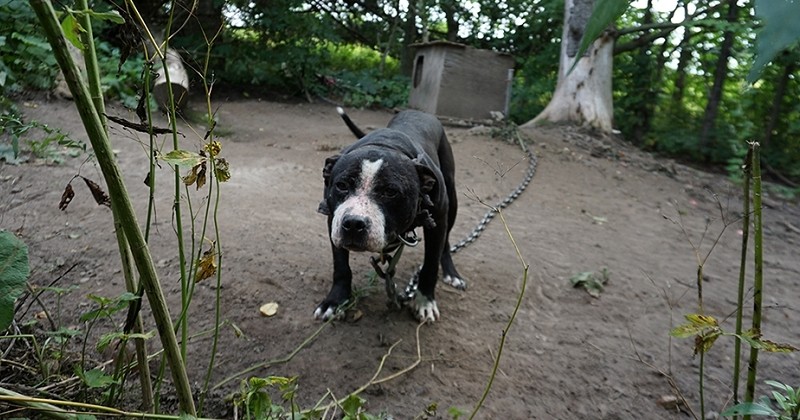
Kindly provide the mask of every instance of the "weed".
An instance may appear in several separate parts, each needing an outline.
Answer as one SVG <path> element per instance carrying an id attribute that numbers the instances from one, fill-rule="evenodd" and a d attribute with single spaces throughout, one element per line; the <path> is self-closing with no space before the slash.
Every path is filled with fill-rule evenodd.
<path id="1" fill-rule="evenodd" d="M 610 276 L 608 270 L 604 266 L 599 273 L 591 272 L 581 272 L 571 277 L 570 281 L 574 288 L 582 288 L 594 298 L 599 298 L 601 292 L 603 292 L 605 286 L 608 282 Z"/>
<path id="2" fill-rule="evenodd" d="M 768 380 L 764 383 L 776 389 L 772 391 L 772 399 L 764 395 L 758 402 L 750 402 L 738 404 L 722 412 L 720 416 L 730 417 L 743 415 L 744 416 L 765 416 L 775 418 L 782 420 L 796 420 L 800 419 L 800 388 L 796 389 L 788 385 L 776 381 Z"/>
<path id="3" fill-rule="evenodd" d="M 50 163 L 62 163 L 64 154 L 74 157 L 87 152 L 87 145 L 81 141 L 72 139 L 69 135 L 58 129 L 36 121 L 25 122 L 20 115 L 14 112 L 8 112 L 0 115 L 0 132 L 4 132 L 8 136 L 11 148 L 10 153 L 4 153 L 0 148 L 0 158 L 9 163 L 15 164 L 21 162 L 20 156 L 21 152 L 20 145 L 20 140 L 26 141 L 29 148 L 34 157 L 45 160 Z M 32 138 L 31 134 L 37 130 L 43 133 L 43 137 L 37 140 Z"/>

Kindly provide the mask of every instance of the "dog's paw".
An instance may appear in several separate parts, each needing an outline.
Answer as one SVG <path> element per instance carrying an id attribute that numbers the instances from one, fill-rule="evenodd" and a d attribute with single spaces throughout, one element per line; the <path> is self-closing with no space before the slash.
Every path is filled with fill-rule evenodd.
<path id="1" fill-rule="evenodd" d="M 446 284 L 455 288 L 459 290 L 466 290 L 467 284 L 465 280 L 459 277 L 455 276 L 448 275 L 444 275 L 442 281 Z"/>
<path id="2" fill-rule="evenodd" d="M 415 309 L 417 319 L 421 322 L 434 322 L 440 318 L 440 313 L 436 301 L 432 299 L 429 299 L 421 294 L 418 294 L 415 299 L 414 306 L 414 311 Z"/>
<path id="3" fill-rule="evenodd" d="M 332 318 L 340 318 L 344 315 L 344 311 L 340 310 L 337 305 L 333 305 L 326 302 L 322 302 L 315 310 L 314 313 L 314 318 L 317 320 L 327 321 Z"/>

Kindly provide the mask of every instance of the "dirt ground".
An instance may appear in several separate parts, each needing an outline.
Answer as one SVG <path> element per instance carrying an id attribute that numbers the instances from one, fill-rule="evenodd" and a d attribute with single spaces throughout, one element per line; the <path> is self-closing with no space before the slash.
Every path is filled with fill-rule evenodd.
<path id="1" fill-rule="evenodd" d="M 702 259 L 722 232 L 704 267 L 704 312 L 719 318 L 725 331 L 732 331 L 741 243 L 740 192 L 724 176 L 706 173 L 638 151 L 613 138 L 594 138 L 574 128 L 552 127 L 527 131 L 539 163 L 530 187 L 503 214 L 530 271 L 521 306 L 507 337 L 497 375 L 478 418 L 549 419 L 689 419 L 688 413 L 658 402 L 675 394 L 670 377 L 697 413 L 699 359 L 692 356 L 693 339 L 671 339 L 668 331 L 697 309 L 695 244 Z M 315 212 L 322 195 L 321 169 L 325 158 L 354 140 L 331 105 L 220 97 L 215 100 L 224 156 L 230 163 L 232 178 L 222 186 L 219 214 L 223 252 L 222 318 L 241 328 L 242 338 L 227 326 L 221 335 L 212 384 L 258 364 L 287 356 L 322 325 L 311 314 L 330 287 L 332 266 L 324 216 Z M 438 408 L 431 418 L 450 418 L 449 408 L 471 412 L 486 386 L 504 329 L 522 289 L 523 267 L 501 222 L 495 219 L 475 243 L 455 255 L 456 265 L 469 282 L 467 291 L 457 291 L 440 282 L 437 295 L 442 320 L 420 329 L 421 363 L 413 370 L 364 391 L 368 411 L 405 419 L 423 415 L 433 403 Z M 114 297 L 124 290 L 110 209 L 96 205 L 83 185 L 75 183 L 76 198 L 65 212 L 57 208 L 65 184 L 77 173 L 103 184 L 98 166 L 84 155 L 55 165 L 36 160 L 16 166 L 0 162 L 0 228 L 17 232 L 29 247 L 33 284 L 43 286 L 63 275 L 57 286 L 78 288 L 62 301 L 58 316 L 64 325 L 78 325 L 77 316 L 89 309 L 88 293 Z M 416 323 L 407 311 L 388 308 L 382 284 L 376 284 L 358 304 L 348 320 L 333 323 L 287 363 L 254 370 L 251 375 L 298 376 L 298 403 L 308 409 L 329 391 L 340 398 L 370 381 L 390 345 L 400 341 L 386 360 L 380 378 L 398 372 L 416 361 Z M 519 147 L 491 138 L 490 129 L 446 126 L 454 148 L 460 209 L 450 242 L 456 242 L 469 233 L 487 210 L 475 197 L 493 204 L 517 186 L 528 164 Z M 767 194 L 764 215 L 765 306 L 764 335 L 771 340 L 799 345 L 800 305 L 800 213 L 796 204 Z M 166 164 L 157 176 L 157 210 L 151 247 L 174 318 L 178 314 L 179 297 L 177 253 L 171 212 L 174 176 Z M 142 181 L 147 171 L 146 137 L 113 125 L 110 134 L 141 224 L 144 220 L 148 190 Z M 706 358 L 705 411 L 720 412 L 730 401 L 733 339 L 722 336 Z M 26 117 L 61 128 L 77 139 L 87 139 L 72 102 L 37 98 L 19 102 Z M 797 354 L 761 354 L 759 376 L 800 386 Z M 215 288 L 212 279 L 198 284 L 189 316 L 193 332 L 205 331 L 213 325 Z M 200 389 L 212 341 L 201 335 L 189 342 L 189 375 Z M 570 278 L 581 272 L 599 272 L 606 267 L 610 278 L 598 299 L 571 285 Z M 243 375 L 214 391 L 209 416 L 233 418 L 232 406 L 223 399 L 238 388 Z M 351 117 L 366 130 L 386 125 L 392 113 L 385 111 L 351 110 Z M 420 248 L 406 251 L 398 269 L 398 280 L 405 282 L 422 258 Z M 183 149 L 197 150 L 206 127 L 181 125 Z M 368 254 L 353 255 L 355 287 L 368 286 Z M 261 316 L 258 308 L 269 301 L 280 305 L 275 317 Z M 190 192 L 195 212 L 203 205 L 205 191 Z M 113 105 L 108 113 L 135 120 L 132 113 Z"/>

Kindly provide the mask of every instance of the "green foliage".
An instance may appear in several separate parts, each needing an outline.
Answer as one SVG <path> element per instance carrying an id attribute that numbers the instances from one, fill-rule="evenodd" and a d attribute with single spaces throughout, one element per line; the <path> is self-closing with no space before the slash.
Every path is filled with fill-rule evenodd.
<path id="1" fill-rule="evenodd" d="M 53 87 L 58 70 L 54 56 L 49 45 L 41 32 L 37 29 L 36 18 L 27 1 L 11 0 L 0 0 L 0 25 L 3 29 L 0 39 L 0 96 L 20 91 L 27 88 L 40 89 L 49 89 Z"/>
<path id="2" fill-rule="evenodd" d="M 37 158 L 44 159 L 53 163 L 61 163 L 64 151 L 72 156 L 87 152 L 86 144 L 81 141 L 75 140 L 59 129 L 35 121 L 25 122 L 14 109 L 0 114 L 0 133 L 5 133 L 10 146 L 10 153 L 2 148 L 3 144 L 0 143 L 0 159 L 4 160 L 9 163 L 19 163 L 21 150 L 20 145 L 20 140 L 25 140 L 32 154 Z M 33 133 L 38 133 L 42 136 L 38 138 Z"/>
<path id="3" fill-rule="evenodd" d="M 796 389 L 788 385 L 775 381 L 768 380 L 764 382 L 777 390 L 772 390 L 772 399 L 764 395 L 758 402 L 750 402 L 738 404 L 722 412 L 721 416 L 727 417 L 742 416 L 763 416 L 775 418 L 782 420 L 796 420 L 800 419 L 800 388 Z"/>
<path id="4" fill-rule="evenodd" d="M 571 277 L 570 281 L 573 287 L 578 288 L 583 288 L 591 296 L 595 298 L 599 298 L 609 280 L 610 275 L 607 269 L 603 268 L 600 273 L 590 272 L 581 272 Z"/>
<path id="5" fill-rule="evenodd" d="M 796 24 L 800 16 L 800 2 L 785 0 L 757 0 L 755 4 L 756 17 L 761 20 L 763 25 L 756 39 L 756 53 L 755 60 L 747 77 L 749 84 L 755 81 L 768 63 L 776 57 L 778 53 L 797 44 L 800 34 L 800 29 Z"/>
<path id="6" fill-rule="evenodd" d="M 242 382 L 239 393 L 234 398 L 233 402 L 236 407 L 243 407 L 244 419 L 269 419 L 278 418 L 291 414 L 291 418 L 303 418 L 298 416 L 300 411 L 294 400 L 297 387 L 296 378 L 290 378 L 272 376 L 264 378 L 252 377 Z M 271 393 L 274 389 L 280 393 L 280 400 L 275 402 Z M 283 406 L 288 404 L 288 409 Z"/>
<path id="7" fill-rule="evenodd" d="M 0 331 L 4 331 L 13 322 L 15 303 L 17 297 L 24 291 L 29 272 L 27 246 L 12 233 L 4 230 L 0 230 Z"/>
<path id="8" fill-rule="evenodd" d="M 629 5 L 629 0 L 595 0 L 593 10 L 584 30 L 583 36 L 574 60 L 569 71 L 578 63 L 578 58 L 583 56 L 593 42 L 608 28 L 616 22 L 627 9 Z"/>
<path id="9" fill-rule="evenodd" d="M 401 107 L 407 104 L 410 85 L 410 81 L 407 77 L 399 75 L 388 77 L 380 76 L 377 70 L 368 70 L 354 71 L 344 70 L 325 77 L 322 85 L 316 88 L 319 94 L 325 97 L 340 99 L 343 104 L 352 107 L 368 107 L 375 106 L 387 108 Z"/>
<path id="10" fill-rule="evenodd" d="M 137 106 L 143 82 L 142 72 L 148 69 L 143 56 L 139 54 L 129 56 L 125 62 L 120 67 L 120 50 L 107 41 L 99 40 L 95 43 L 101 80 L 101 86 L 106 99 L 117 99 L 126 107 L 134 110 Z M 155 110 L 155 104 L 153 100 L 153 107 Z"/>

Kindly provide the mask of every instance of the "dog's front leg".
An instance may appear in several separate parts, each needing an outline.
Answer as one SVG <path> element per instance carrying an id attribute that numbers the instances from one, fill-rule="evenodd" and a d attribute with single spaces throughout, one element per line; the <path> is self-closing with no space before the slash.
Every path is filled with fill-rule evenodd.
<path id="1" fill-rule="evenodd" d="M 352 272 L 349 263 L 349 251 L 343 248 L 339 248 L 331 244 L 333 257 L 333 284 L 330 291 L 327 296 L 318 306 L 314 312 L 315 319 L 327 320 L 337 315 L 337 308 L 351 298 L 352 294 L 351 286 L 352 280 Z"/>
<path id="2" fill-rule="evenodd" d="M 435 289 L 438 277 L 439 262 L 443 251 L 446 240 L 447 226 L 443 216 L 434 228 L 424 228 L 425 255 L 423 264 L 419 272 L 418 292 L 415 298 L 414 308 L 416 312 L 416 316 L 419 321 L 428 321 L 432 322 L 439 319 L 440 313 L 435 298 Z"/>

